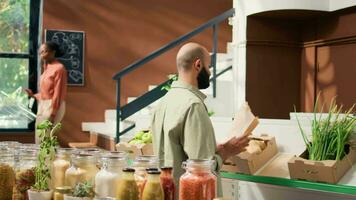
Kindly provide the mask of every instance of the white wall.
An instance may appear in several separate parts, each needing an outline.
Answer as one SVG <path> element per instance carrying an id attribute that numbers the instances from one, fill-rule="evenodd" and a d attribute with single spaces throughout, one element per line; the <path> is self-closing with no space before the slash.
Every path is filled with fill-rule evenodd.
<path id="1" fill-rule="evenodd" d="M 236 4 L 234 4 L 237 11 L 238 10 L 244 10 L 245 15 L 247 16 L 253 14 L 262 12 L 267 11 L 278 10 L 293 9 L 310 10 L 329 11 L 329 0 L 235 0 Z"/>
<path id="2" fill-rule="evenodd" d="M 349 7 L 355 6 L 356 4 L 356 0 L 330 0 L 329 3 L 329 10 L 332 11 L 333 11 Z"/>

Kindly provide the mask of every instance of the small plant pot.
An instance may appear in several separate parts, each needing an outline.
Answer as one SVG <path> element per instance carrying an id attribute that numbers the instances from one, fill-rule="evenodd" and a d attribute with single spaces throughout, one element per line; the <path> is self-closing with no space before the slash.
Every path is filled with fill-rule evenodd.
<path id="1" fill-rule="evenodd" d="M 52 190 L 48 191 L 37 191 L 29 189 L 27 192 L 28 192 L 28 194 L 29 200 L 51 200 L 53 195 L 53 191 Z"/>
<path id="2" fill-rule="evenodd" d="M 64 200 L 91 200 L 94 198 L 86 197 L 75 197 L 68 195 L 64 195 Z"/>

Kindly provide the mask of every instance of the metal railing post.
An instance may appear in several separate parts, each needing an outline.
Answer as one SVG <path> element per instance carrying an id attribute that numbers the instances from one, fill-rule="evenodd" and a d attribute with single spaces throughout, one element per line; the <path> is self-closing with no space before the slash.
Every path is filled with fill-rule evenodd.
<path id="1" fill-rule="evenodd" d="M 213 51 L 211 63 L 213 68 L 213 96 L 215 99 L 216 95 L 216 68 L 217 46 L 217 24 L 214 24 L 213 27 L 213 46 L 212 53 Z"/>
<path id="2" fill-rule="evenodd" d="M 120 83 L 121 79 L 122 78 L 117 79 L 116 86 L 116 105 L 117 103 L 116 108 L 116 143 L 119 143 L 120 139 L 120 122 L 121 120 L 120 121 L 121 115 L 120 117 L 121 111 L 121 107 L 120 102 L 121 96 L 120 91 L 121 93 L 120 89 L 121 85 Z"/>

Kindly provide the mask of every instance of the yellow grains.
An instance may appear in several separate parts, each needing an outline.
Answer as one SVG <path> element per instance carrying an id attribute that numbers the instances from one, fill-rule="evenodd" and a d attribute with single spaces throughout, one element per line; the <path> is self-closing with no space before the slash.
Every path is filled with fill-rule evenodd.
<path id="1" fill-rule="evenodd" d="M 12 199 L 12 190 L 14 185 L 15 179 L 13 168 L 6 164 L 0 163 L 0 200 L 7 200 Z"/>

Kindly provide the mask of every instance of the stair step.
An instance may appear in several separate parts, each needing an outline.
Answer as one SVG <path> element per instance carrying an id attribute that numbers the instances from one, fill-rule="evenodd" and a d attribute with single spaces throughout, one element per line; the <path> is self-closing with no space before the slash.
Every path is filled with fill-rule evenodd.
<path id="1" fill-rule="evenodd" d="M 211 117 L 211 118 L 214 129 L 216 133 L 219 133 L 216 137 L 219 142 L 223 141 L 228 133 L 229 133 L 231 126 L 232 118 L 230 117 L 213 117 L 215 116 Z M 107 125 L 106 123 L 98 122 L 86 122 L 82 123 L 83 130 L 94 132 L 98 134 L 102 137 L 109 139 L 113 139 L 116 138 L 116 134 L 114 130 L 109 130 L 107 129 Z M 125 142 L 127 142 L 133 138 L 134 136 L 138 131 L 148 129 L 150 126 L 151 120 L 151 116 L 145 115 L 141 115 L 137 121 L 136 122 L 136 127 L 127 133 L 121 136 L 120 137 L 120 141 Z"/>
<path id="2" fill-rule="evenodd" d="M 158 86 L 156 85 L 149 85 L 148 87 L 148 91 L 150 91 L 156 88 Z"/>
<path id="3" fill-rule="evenodd" d="M 222 62 L 228 61 L 232 61 L 233 57 L 231 54 L 227 53 L 217 53 L 217 63 Z"/>
<path id="4" fill-rule="evenodd" d="M 137 99 L 137 97 L 128 97 L 127 99 L 127 103 L 129 103 Z"/>
<path id="5" fill-rule="evenodd" d="M 109 135 L 116 136 L 116 122 L 82 122 L 82 131 L 92 132 Z M 130 121 L 123 121 L 121 122 L 120 123 L 120 131 L 122 131 L 131 126 L 134 122 Z"/>
<path id="6" fill-rule="evenodd" d="M 222 80 L 218 79 L 216 84 L 217 90 L 217 95 L 225 95 L 227 93 L 231 93 L 232 90 L 233 92 L 233 82 L 229 80 Z M 213 94 L 213 87 L 211 82 L 209 88 L 202 90 L 199 91 L 203 92 L 205 95 L 210 96 L 208 95 L 212 96 Z M 222 74 L 221 78 L 223 76 Z"/>

